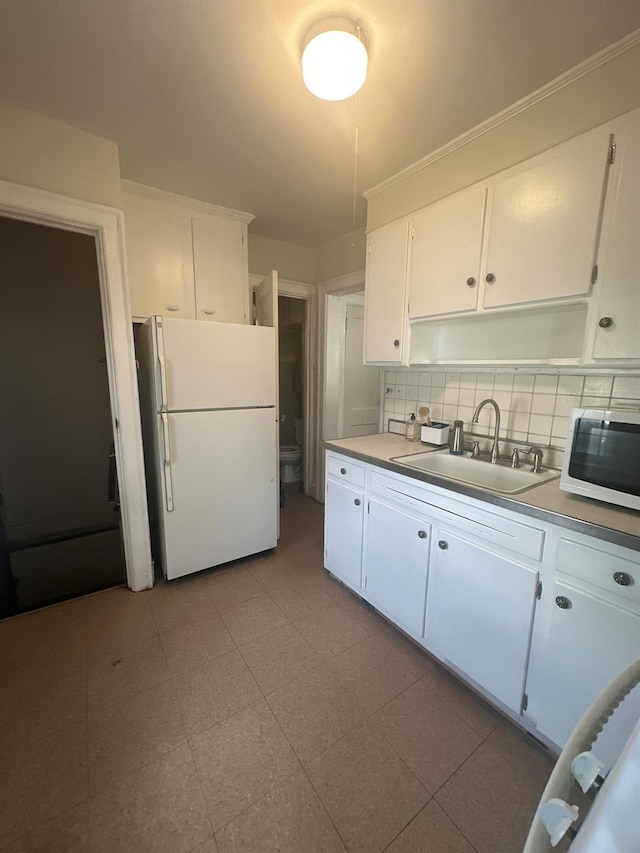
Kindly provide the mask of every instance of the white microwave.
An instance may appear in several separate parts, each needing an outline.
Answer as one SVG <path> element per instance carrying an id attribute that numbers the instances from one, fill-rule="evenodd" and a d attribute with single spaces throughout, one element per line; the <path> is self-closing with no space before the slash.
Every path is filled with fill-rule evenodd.
<path id="1" fill-rule="evenodd" d="M 579 408 L 572 410 L 560 484 L 561 489 L 580 495 L 640 511 L 640 411 L 599 410 Z"/>

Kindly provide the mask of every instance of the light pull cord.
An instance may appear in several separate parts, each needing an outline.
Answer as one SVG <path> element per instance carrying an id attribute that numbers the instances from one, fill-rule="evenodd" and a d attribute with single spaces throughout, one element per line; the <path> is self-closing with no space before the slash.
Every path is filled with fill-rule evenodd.
<path id="1" fill-rule="evenodd" d="M 358 154 L 359 130 L 359 91 L 356 95 L 356 114 L 355 123 L 354 146 L 354 165 L 353 188 L 353 217 L 352 230 L 355 230 L 356 226 L 357 189 Z"/>

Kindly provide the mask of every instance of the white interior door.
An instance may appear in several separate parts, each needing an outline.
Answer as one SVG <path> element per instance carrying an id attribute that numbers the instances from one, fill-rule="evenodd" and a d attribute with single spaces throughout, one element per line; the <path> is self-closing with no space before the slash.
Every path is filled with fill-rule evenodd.
<path id="1" fill-rule="evenodd" d="M 166 416 L 168 431 L 167 449 L 170 462 L 172 510 L 167 509 L 166 493 L 163 497 L 162 521 L 164 529 L 164 572 L 169 579 L 195 572 L 274 547 L 277 541 L 278 494 L 276 431 L 273 409 L 256 409 L 207 412 L 183 412 Z"/>
<path id="2" fill-rule="evenodd" d="M 346 305 L 344 353 L 344 374 L 342 404 L 342 423 L 339 437 L 352 437 L 378 433 L 380 399 L 380 369 L 363 363 L 364 319 L 364 305 Z"/>

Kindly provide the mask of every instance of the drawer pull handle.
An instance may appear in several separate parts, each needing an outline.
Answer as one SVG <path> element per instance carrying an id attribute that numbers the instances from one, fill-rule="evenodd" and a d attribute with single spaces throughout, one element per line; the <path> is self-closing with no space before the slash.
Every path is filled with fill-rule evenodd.
<path id="1" fill-rule="evenodd" d="M 633 577 L 629 574 L 625 572 L 616 572 L 613 574 L 613 578 L 616 583 L 621 586 L 631 586 L 633 583 Z"/>
<path id="2" fill-rule="evenodd" d="M 448 547 L 448 543 L 444 540 L 439 540 L 438 543 L 438 547 L 442 550 L 447 550 L 449 546 Z"/>
<path id="3" fill-rule="evenodd" d="M 347 471 L 346 468 L 342 467 L 341 469 L 340 467 L 340 472 L 342 475 L 346 475 Z"/>
<path id="4" fill-rule="evenodd" d="M 208 315 L 212 315 L 215 314 L 215 310 L 209 309 L 204 309 L 204 314 Z"/>
<path id="5" fill-rule="evenodd" d="M 361 504 L 361 500 L 357 498 L 355 500 L 354 498 L 354 503 L 356 506 L 360 506 Z"/>
<path id="6" fill-rule="evenodd" d="M 557 606 L 561 609 L 569 609 L 573 606 L 571 602 L 566 596 L 557 596 L 555 600 Z"/>
<path id="7" fill-rule="evenodd" d="M 427 536 L 427 534 L 425 530 L 419 530 L 418 533 L 418 537 L 421 539 L 425 539 Z"/>
<path id="8" fill-rule="evenodd" d="M 180 309 L 176 306 L 174 305 L 170 305 L 166 306 L 167 310 L 171 312 L 176 312 Z"/>

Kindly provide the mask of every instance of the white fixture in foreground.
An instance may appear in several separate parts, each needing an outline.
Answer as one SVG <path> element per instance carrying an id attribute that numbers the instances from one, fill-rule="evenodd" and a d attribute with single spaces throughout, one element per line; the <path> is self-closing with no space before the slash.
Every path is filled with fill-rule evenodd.
<path id="1" fill-rule="evenodd" d="M 320 21 L 307 33 L 302 55 L 302 72 L 305 85 L 314 95 L 325 100 L 336 101 L 345 99 L 357 93 L 364 83 L 367 74 L 368 56 L 361 27 L 346 17 L 330 17 Z"/>

